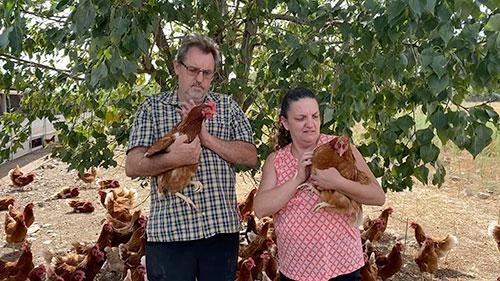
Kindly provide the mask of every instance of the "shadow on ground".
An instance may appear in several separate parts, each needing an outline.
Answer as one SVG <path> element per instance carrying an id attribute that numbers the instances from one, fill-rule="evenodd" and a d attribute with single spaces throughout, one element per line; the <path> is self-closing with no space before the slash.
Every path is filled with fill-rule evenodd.
<path id="1" fill-rule="evenodd" d="M 0 164 L 0 179 L 1 179 L 8 175 L 9 171 L 17 166 L 16 165 L 16 164 L 22 167 L 32 162 L 47 156 L 50 154 L 50 151 L 44 148 L 37 150 L 21 157 L 11 161 L 9 160 L 2 164 Z"/>

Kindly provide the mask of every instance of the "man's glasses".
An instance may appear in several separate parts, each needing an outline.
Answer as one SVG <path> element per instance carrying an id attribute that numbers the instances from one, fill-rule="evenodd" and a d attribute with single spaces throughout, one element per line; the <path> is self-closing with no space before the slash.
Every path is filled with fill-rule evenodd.
<path id="1" fill-rule="evenodd" d="M 195 67 L 191 66 L 187 66 L 186 64 L 181 61 L 178 62 L 187 69 L 189 75 L 193 77 L 196 77 L 200 72 L 202 73 L 204 78 L 207 79 L 212 79 L 214 76 L 215 72 L 211 70 L 205 70 Z"/>

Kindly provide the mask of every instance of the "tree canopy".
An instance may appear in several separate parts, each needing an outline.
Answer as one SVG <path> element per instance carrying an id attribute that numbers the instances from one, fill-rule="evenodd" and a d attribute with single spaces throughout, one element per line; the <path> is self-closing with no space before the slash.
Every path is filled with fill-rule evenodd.
<path id="1" fill-rule="evenodd" d="M 351 0 L 326 1 L 290 0 L 234 0 L 161 1 L 143 0 L 3 0 L 0 7 L 0 87 L 6 94 L 11 88 L 23 94 L 21 108 L 1 115 L 0 159 L 4 159 L 28 137 L 30 128 L 25 123 L 45 116 L 56 126 L 60 144 L 53 153 L 79 172 L 91 166 L 114 167 L 113 153 L 116 147 L 127 143 L 135 111 L 147 95 L 170 89 L 176 84 L 172 63 L 182 35 L 193 32 L 209 35 L 218 43 L 223 55 L 223 63 L 213 84 L 214 91 L 232 95 L 250 119 L 261 160 L 272 151 L 272 131 L 278 114 L 280 97 L 291 87 L 306 86 L 317 92 L 322 116 L 322 132 L 352 134 L 354 126 L 363 126 L 363 134 L 353 139 L 376 176 L 381 177 L 384 189 L 399 190 L 412 186 L 412 175 L 423 183 L 442 185 L 446 171 L 439 160 L 441 143 L 453 142 L 457 147 L 476 156 L 492 141 L 493 128 L 499 128 L 498 115 L 487 102 L 466 108 L 463 104 L 465 96 L 479 92 L 495 95 L 499 88 L 500 68 L 500 3 L 495 0 Z M 426 122 L 418 122 L 416 115 L 424 115 Z"/>

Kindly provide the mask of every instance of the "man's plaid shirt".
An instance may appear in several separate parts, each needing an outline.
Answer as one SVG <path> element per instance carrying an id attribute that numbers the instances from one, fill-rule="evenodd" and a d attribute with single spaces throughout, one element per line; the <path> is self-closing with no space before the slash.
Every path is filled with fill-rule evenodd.
<path id="1" fill-rule="evenodd" d="M 191 185 L 184 189 L 182 193 L 187 196 L 199 207 L 199 211 L 189 208 L 184 201 L 167 192 L 164 199 L 160 198 L 157 191 L 157 177 L 152 177 L 151 184 L 150 214 L 147 226 L 147 240 L 153 242 L 190 241 L 209 237 L 219 233 L 233 233 L 241 230 L 241 223 L 236 201 L 234 165 L 227 162 L 209 149 L 203 147 L 195 179 L 201 181 L 204 189 L 198 193 L 194 193 Z M 180 104 L 176 95 L 171 92 L 167 92 L 148 97 L 136 113 L 134 122 L 129 141 L 128 150 L 137 146 L 148 147 L 168 132 L 181 120 L 181 116 L 174 111 Z M 253 144 L 252 131 L 248 120 L 238 105 L 228 96 L 209 92 L 207 98 L 215 102 L 217 110 L 213 118 L 205 121 L 209 133 L 214 136 L 227 141 L 238 140 Z"/>

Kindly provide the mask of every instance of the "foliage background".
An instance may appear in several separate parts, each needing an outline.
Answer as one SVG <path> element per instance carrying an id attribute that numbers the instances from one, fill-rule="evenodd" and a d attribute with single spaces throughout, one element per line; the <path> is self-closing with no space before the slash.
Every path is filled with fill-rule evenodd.
<path id="1" fill-rule="evenodd" d="M 147 95 L 170 89 L 175 83 L 172 62 L 182 34 L 192 32 L 205 33 L 216 40 L 225 56 L 212 90 L 233 95 L 251 121 L 261 161 L 272 149 L 271 138 L 281 95 L 293 86 L 305 86 L 314 89 L 320 101 L 324 133 L 351 133 L 354 126 L 362 126 L 362 134 L 353 135 L 353 140 L 366 157 L 373 172 L 381 178 L 384 189 L 401 190 L 412 186 L 413 176 L 423 183 L 442 185 L 446 172 L 439 159 L 443 144 L 450 142 L 476 157 L 498 133 L 498 114 L 486 103 L 466 107 L 463 102 L 468 95 L 484 94 L 498 98 L 500 59 L 500 20 L 498 0 L 411 0 L 321 1 L 289 0 L 182 1 L 34 0 L 5 0 L 0 5 L 0 87 L 6 94 L 11 88 L 24 94 L 21 109 L 1 115 L 0 158 L 6 159 L 29 135 L 28 122 L 45 116 L 55 124 L 60 144 L 53 153 L 69 164 L 69 168 L 81 171 L 92 166 L 114 167 L 113 152 L 117 146 L 126 145 L 135 110 Z M 422 123 L 416 118 L 421 114 L 426 118 Z"/>

